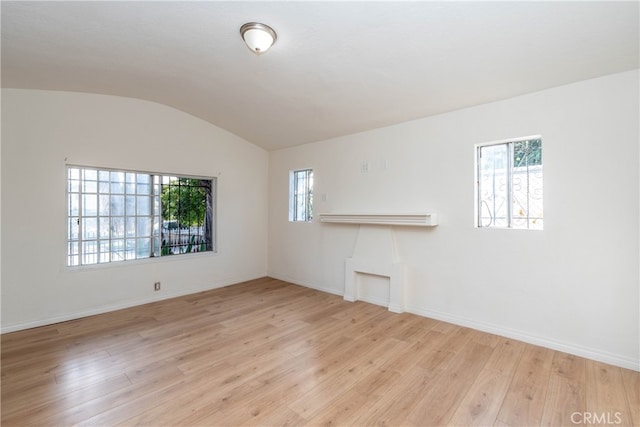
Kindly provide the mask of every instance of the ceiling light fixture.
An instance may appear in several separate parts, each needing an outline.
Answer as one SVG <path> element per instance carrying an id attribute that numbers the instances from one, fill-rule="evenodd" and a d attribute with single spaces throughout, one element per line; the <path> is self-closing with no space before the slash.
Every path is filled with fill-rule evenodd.
<path id="1" fill-rule="evenodd" d="M 277 35 L 272 28 L 262 23 L 251 22 L 243 25 L 240 29 L 241 36 L 249 49 L 256 54 L 259 55 L 267 51 L 277 39 Z"/>

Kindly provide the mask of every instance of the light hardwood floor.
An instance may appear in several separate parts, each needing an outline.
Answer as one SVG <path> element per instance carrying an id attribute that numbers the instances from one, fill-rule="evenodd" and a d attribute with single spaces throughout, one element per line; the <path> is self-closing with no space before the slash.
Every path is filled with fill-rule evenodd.
<path id="1" fill-rule="evenodd" d="M 362 302 L 348 303 L 337 296 L 266 278 L 220 289 L 2 336 L 2 426 L 50 425 L 362 425 L 556 425 L 593 424 L 640 425 L 640 373 L 411 314 L 394 314 L 381 307 Z"/>

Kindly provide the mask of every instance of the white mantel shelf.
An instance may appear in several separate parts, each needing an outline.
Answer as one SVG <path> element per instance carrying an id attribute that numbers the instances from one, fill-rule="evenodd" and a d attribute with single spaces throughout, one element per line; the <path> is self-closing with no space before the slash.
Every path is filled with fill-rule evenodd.
<path id="1" fill-rule="evenodd" d="M 320 213 L 320 218 L 321 222 L 336 223 L 361 224 L 387 225 L 402 226 L 424 226 L 428 227 L 438 225 L 437 217 L 437 213 L 398 213 L 394 214 L 352 213 Z"/>

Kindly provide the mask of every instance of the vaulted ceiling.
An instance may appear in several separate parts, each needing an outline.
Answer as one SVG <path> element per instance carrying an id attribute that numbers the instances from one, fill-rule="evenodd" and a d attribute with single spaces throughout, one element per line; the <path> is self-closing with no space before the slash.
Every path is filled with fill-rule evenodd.
<path id="1" fill-rule="evenodd" d="M 626 2 L 306 2 L 240 1 L 218 2 L 18 2 L 1 1 L 2 87 L 78 91 L 132 97 L 166 104 L 206 120 L 268 150 L 282 148 L 376 128 L 639 67 L 639 2 Z M 279 37 L 270 51 L 258 57 L 245 47 L 239 33 L 240 25 L 254 20 L 273 26 Z"/>

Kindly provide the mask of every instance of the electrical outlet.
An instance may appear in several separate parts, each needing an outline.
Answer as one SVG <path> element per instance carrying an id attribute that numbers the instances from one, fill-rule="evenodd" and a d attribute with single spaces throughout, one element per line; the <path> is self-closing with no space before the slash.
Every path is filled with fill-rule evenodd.
<path id="1" fill-rule="evenodd" d="M 160 291 L 161 287 L 161 282 L 155 282 L 154 285 L 154 291 Z"/>

